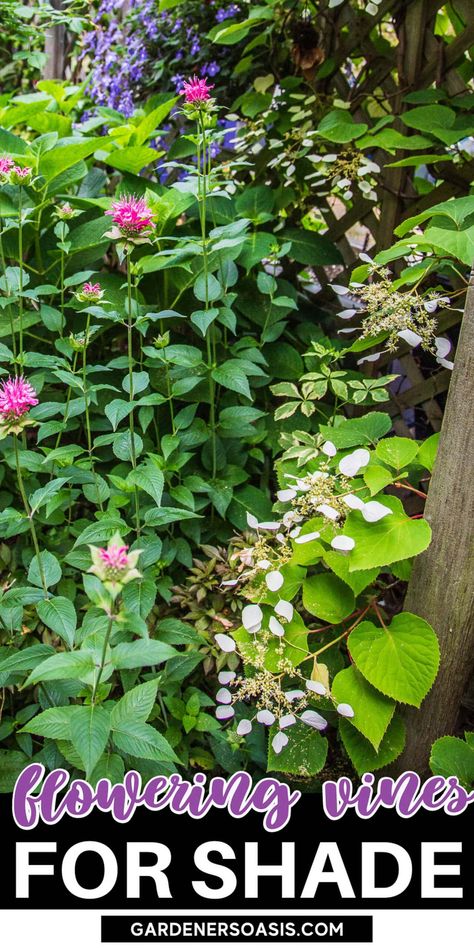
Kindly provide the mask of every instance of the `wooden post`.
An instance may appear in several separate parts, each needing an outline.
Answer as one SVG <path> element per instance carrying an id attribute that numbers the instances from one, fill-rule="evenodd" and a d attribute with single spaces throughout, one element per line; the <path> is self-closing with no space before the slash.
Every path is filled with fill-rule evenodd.
<path id="1" fill-rule="evenodd" d="M 59 24 L 49 28 L 46 32 L 45 39 L 45 53 L 47 57 L 43 75 L 43 79 L 63 79 L 65 71 L 66 29 L 65 24 Z M 51 0 L 51 5 L 56 9 L 60 9 L 62 5 L 62 0 Z"/>
<path id="2" fill-rule="evenodd" d="M 421 774 L 427 773 L 431 746 L 438 737 L 455 732 L 461 700 L 474 668 L 474 494 L 472 478 L 474 463 L 474 428 L 472 417 L 474 398 L 474 268 L 471 277 L 442 427 L 438 454 L 426 502 L 425 517 L 432 527 L 433 537 L 429 549 L 416 559 L 406 598 L 405 609 L 423 617 L 433 626 L 439 638 L 441 653 L 440 671 L 433 687 L 419 711 L 407 709 L 405 716 L 407 727 L 407 745 L 402 755 L 391 768 L 391 773 L 413 770 Z"/>

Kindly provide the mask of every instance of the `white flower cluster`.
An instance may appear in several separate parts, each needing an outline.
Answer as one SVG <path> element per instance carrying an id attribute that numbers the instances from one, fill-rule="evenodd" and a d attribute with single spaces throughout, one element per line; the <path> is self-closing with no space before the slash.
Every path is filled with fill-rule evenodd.
<path id="1" fill-rule="evenodd" d="M 236 731 L 241 737 L 249 733 L 255 723 L 278 728 L 272 739 L 273 750 L 278 755 L 288 742 L 287 729 L 299 721 L 318 730 L 325 729 L 327 721 L 307 704 L 317 696 L 332 700 L 337 713 L 350 718 L 355 713 L 349 705 L 336 703 L 327 687 L 320 681 L 307 680 L 284 655 L 286 624 L 292 622 L 295 612 L 293 603 L 281 597 L 265 614 L 260 605 L 254 602 L 245 605 L 242 611 L 242 626 L 254 640 L 255 652 L 252 661 L 257 673 L 250 679 L 238 678 L 236 671 L 221 671 L 218 682 L 222 685 L 217 694 L 216 718 L 221 721 L 230 721 L 235 715 L 234 704 L 238 701 L 256 700 L 257 706 L 254 716 L 240 720 Z M 344 523 L 346 514 L 353 510 L 359 510 L 366 523 L 374 523 L 392 514 L 392 509 L 376 500 L 363 501 L 358 494 L 359 487 L 351 491 L 349 479 L 357 476 L 370 462 L 370 452 L 364 448 L 358 448 L 345 455 L 336 463 L 337 448 L 330 440 L 322 445 L 323 467 L 336 466 L 334 475 L 327 470 L 317 470 L 304 476 L 286 475 L 291 484 L 277 492 L 278 502 L 291 505 L 280 520 L 260 522 L 253 514 L 247 513 L 247 524 L 257 535 L 255 546 L 244 552 L 246 568 L 237 579 L 224 581 L 223 586 L 233 586 L 242 581 L 248 581 L 254 591 L 256 581 L 261 584 L 262 579 L 268 592 L 275 593 L 284 587 L 285 577 L 280 566 L 292 558 L 292 541 L 296 546 L 321 539 L 321 532 L 316 530 L 304 533 L 305 522 L 318 514 L 336 529 Z M 323 540 L 344 556 L 356 546 L 353 538 L 338 531 L 331 539 Z M 274 637 L 279 641 L 278 656 L 278 673 L 270 673 L 265 666 L 266 652 Z M 238 651 L 236 640 L 227 633 L 218 633 L 214 638 L 221 651 L 229 654 Z M 282 679 L 287 676 L 303 680 L 305 688 L 284 690 Z M 234 686 L 234 695 L 228 688 Z M 311 658 L 312 652 L 304 657 Z"/>

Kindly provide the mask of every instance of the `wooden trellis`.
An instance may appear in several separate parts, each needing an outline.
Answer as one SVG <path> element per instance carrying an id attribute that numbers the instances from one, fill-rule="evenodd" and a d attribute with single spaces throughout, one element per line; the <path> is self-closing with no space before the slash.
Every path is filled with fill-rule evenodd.
<path id="1" fill-rule="evenodd" d="M 474 44 L 474 8 L 471 0 L 455 0 L 447 5 L 438 0 L 383 0 L 375 16 L 355 11 L 352 4 L 346 3 L 325 12 L 320 38 L 326 60 L 333 63 L 330 73 L 316 83 L 316 90 L 337 96 L 351 103 L 351 112 L 356 120 L 365 121 L 363 106 L 369 96 L 377 96 L 388 105 L 394 118 L 393 128 L 402 131 L 403 126 L 399 118 L 409 106 L 404 100 L 407 93 L 441 85 L 451 96 L 472 92 L 472 85 L 467 85 L 462 74 L 472 75 L 472 55 Z M 430 192 L 419 196 L 413 185 L 413 169 L 383 167 L 393 161 L 403 159 L 407 153 L 400 150 L 393 156 L 377 149 L 373 159 L 383 168 L 379 179 L 380 213 L 363 196 L 355 197 L 352 206 L 340 217 L 328 202 L 329 238 L 338 243 L 348 268 L 356 263 L 360 249 L 351 239 L 351 230 L 356 226 L 366 237 L 366 243 L 380 252 L 394 242 L 394 229 L 405 219 L 422 212 L 452 196 L 466 196 L 474 177 L 474 159 L 459 165 L 441 162 L 431 165 L 437 182 Z M 402 413 L 408 408 L 422 408 L 433 430 L 440 430 L 442 410 L 436 396 L 447 392 L 450 375 L 446 369 L 440 369 L 426 379 L 414 357 L 402 351 L 401 362 L 403 371 L 411 387 L 393 399 L 390 408 L 397 432 L 408 434 Z M 447 36 L 435 35 L 436 16 L 443 8 L 453 23 L 452 35 Z M 383 50 L 374 43 L 374 31 L 387 24 L 387 14 L 391 32 L 391 43 Z M 441 313 L 440 330 L 446 330 L 459 322 L 460 313 Z"/>

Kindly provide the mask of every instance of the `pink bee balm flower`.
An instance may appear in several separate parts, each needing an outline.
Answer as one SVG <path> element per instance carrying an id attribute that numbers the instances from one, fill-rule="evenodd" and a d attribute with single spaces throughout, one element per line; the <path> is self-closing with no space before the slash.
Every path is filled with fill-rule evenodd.
<path id="1" fill-rule="evenodd" d="M 184 82 L 179 94 L 186 96 L 185 97 L 186 104 L 187 103 L 198 106 L 210 100 L 210 91 L 215 87 L 212 85 L 207 85 L 207 78 L 200 78 L 193 76 L 192 78 Z"/>
<path id="2" fill-rule="evenodd" d="M 36 393 L 31 384 L 23 377 L 9 378 L 5 381 L 0 381 L 0 415 L 3 422 L 8 421 L 12 421 L 19 418 L 28 412 L 30 408 L 38 404 Z"/>
<path id="3" fill-rule="evenodd" d="M 101 287 L 100 283 L 93 284 L 89 282 L 85 282 L 83 286 L 83 292 L 86 293 L 96 295 L 101 292 Z"/>
<path id="4" fill-rule="evenodd" d="M 129 237 L 133 237 L 141 234 L 153 226 L 153 219 L 154 215 L 144 199 L 132 195 L 123 197 L 113 203 L 111 209 L 106 211 L 105 214 L 112 217 L 114 224 L 116 224 L 120 231 L 122 236 Z"/>
<path id="5" fill-rule="evenodd" d="M 2 156 L 0 159 L 0 176 L 8 175 L 10 171 L 14 164 L 13 160 L 8 156 Z"/>
<path id="6" fill-rule="evenodd" d="M 106 548 L 101 548 L 90 545 L 92 564 L 88 572 L 94 573 L 114 595 L 118 594 L 123 586 L 132 580 L 141 576 L 136 566 L 141 550 L 129 551 L 129 547 L 123 543 L 120 533 L 116 533 L 110 540 Z"/>

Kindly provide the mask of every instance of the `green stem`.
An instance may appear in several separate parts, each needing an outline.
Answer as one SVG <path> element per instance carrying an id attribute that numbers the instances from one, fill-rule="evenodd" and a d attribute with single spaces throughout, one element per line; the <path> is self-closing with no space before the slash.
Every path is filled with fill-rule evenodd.
<path id="1" fill-rule="evenodd" d="M 0 261 L 1 267 L 5 280 L 6 294 L 7 298 L 10 296 L 8 283 L 6 273 L 6 265 L 3 244 L 3 223 L 0 218 Z M 12 343 L 12 349 L 15 362 L 15 366 L 14 368 L 15 374 L 17 374 L 16 359 L 16 340 L 13 313 L 12 312 L 11 305 L 8 305 L 7 310 L 10 322 Z"/>
<path id="2" fill-rule="evenodd" d="M 93 455 L 92 457 L 93 450 L 91 430 L 87 376 L 87 351 L 89 342 L 90 322 L 90 314 L 87 314 L 86 328 L 85 333 L 82 364 L 82 378 L 85 406 L 85 416 L 87 443 L 87 448 L 88 452 L 97 495 L 97 501 L 102 512 L 103 510 L 103 504 L 100 499 L 98 482 Z"/>
<path id="3" fill-rule="evenodd" d="M 22 374 L 23 368 L 23 296 L 23 243 L 22 220 L 22 188 L 20 184 L 19 191 L 19 204 L 18 223 L 19 227 L 18 240 L 19 272 L 19 356 L 20 374 Z"/>
<path id="4" fill-rule="evenodd" d="M 105 664 L 107 649 L 111 634 L 115 616 L 111 615 L 109 619 L 105 635 L 101 658 L 96 680 L 93 687 L 91 702 L 94 704 Z"/>
<path id="5" fill-rule="evenodd" d="M 198 146 L 198 179 L 201 185 L 200 190 L 201 198 L 200 205 L 201 238 L 202 242 L 205 288 L 205 310 L 209 310 L 208 285 L 208 264 L 206 222 L 207 184 L 208 172 L 210 168 L 210 148 L 208 158 L 207 151 L 206 129 L 202 117 L 199 124 L 202 138 L 202 171 L 200 165 L 201 150 Z M 215 384 L 212 375 L 215 359 L 215 346 L 214 327 L 211 323 L 206 333 L 207 359 L 208 364 L 210 409 L 209 424 L 211 430 L 212 478 L 216 478 L 217 464 L 215 410 Z"/>
<path id="6" fill-rule="evenodd" d="M 35 526 L 32 514 L 27 497 L 23 481 L 20 462 L 17 437 L 13 436 L 14 443 L 16 467 L 18 483 L 26 515 L 28 519 L 34 548 L 35 550 L 38 566 L 42 586 L 46 597 L 48 597 L 48 590 L 45 578 Z"/>
<path id="7" fill-rule="evenodd" d="M 133 334 L 132 311 L 132 282 L 131 275 L 130 258 L 127 256 L 127 300 L 128 304 L 127 321 L 127 341 L 128 363 L 129 387 L 129 402 L 133 403 L 134 397 L 133 374 Z M 130 448 L 132 468 L 135 472 L 137 466 L 134 433 L 134 414 L 132 408 L 129 413 Z M 140 522 L 140 511 L 138 487 L 135 483 L 134 487 L 135 505 L 135 515 L 137 536 L 139 536 L 141 531 Z"/>
<path id="8" fill-rule="evenodd" d="M 69 414 L 69 409 L 72 392 L 72 387 L 70 384 L 68 388 L 66 400 L 65 410 L 63 422 L 63 428 L 58 433 L 55 445 L 55 450 L 59 447 L 64 429 L 67 423 Z M 75 374 L 77 366 L 78 352 L 76 351 L 74 355 L 73 365 L 72 369 L 72 373 Z"/>

